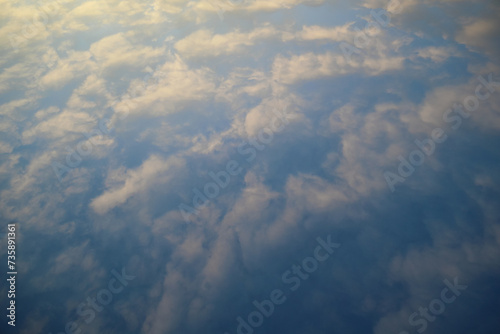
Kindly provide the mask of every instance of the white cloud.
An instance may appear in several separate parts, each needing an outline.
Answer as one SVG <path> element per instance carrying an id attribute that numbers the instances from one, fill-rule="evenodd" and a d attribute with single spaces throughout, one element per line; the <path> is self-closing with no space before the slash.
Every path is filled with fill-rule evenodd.
<path id="1" fill-rule="evenodd" d="M 69 51 L 67 57 L 59 59 L 53 68 L 41 77 L 40 83 L 44 89 L 60 89 L 63 85 L 67 84 L 76 78 L 85 77 L 90 72 L 96 69 L 96 64 L 91 59 L 92 56 L 90 52 L 86 51 Z"/>
<path id="2" fill-rule="evenodd" d="M 179 173 L 181 167 L 185 165 L 183 159 L 174 157 L 164 159 L 156 155 L 152 155 L 139 167 L 134 170 L 128 170 L 124 179 L 119 185 L 113 186 L 102 194 L 92 200 L 90 205 L 94 211 L 100 214 L 104 214 L 113 208 L 126 202 L 130 197 L 147 191 L 152 184 L 162 184 L 166 183 L 174 177 L 175 173 Z"/>
<path id="3" fill-rule="evenodd" d="M 129 40 L 134 35 L 130 32 L 129 34 L 121 32 L 110 36 L 107 36 L 92 44 L 89 50 L 101 70 L 114 70 L 125 67 L 139 69 L 145 68 L 152 60 L 159 59 L 165 52 L 164 48 L 156 48 L 139 44 L 136 40 L 135 44 Z"/>
<path id="4" fill-rule="evenodd" d="M 353 22 L 340 26 L 331 27 L 313 26 L 303 26 L 301 31 L 297 32 L 295 37 L 300 40 L 308 41 L 319 40 L 340 41 L 344 41 L 352 43 L 357 35 L 357 32 L 349 28 L 353 25 Z M 366 32 L 370 34 L 371 30 Z M 371 34 L 370 37 L 374 37 Z"/>
<path id="5" fill-rule="evenodd" d="M 178 56 L 170 57 L 170 59 L 159 67 L 158 71 L 162 73 L 158 78 L 158 82 L 144 91 L 137 97 L 124 96 L 122 100 L 113 107 L 118 117 L 130 114 L 140 115 L 144 116 L 151 115 L 163 115 L 181 110 L 184 102 L 205 100 L 210 98 L 215 92 L 215 86 L 213 73 L 209 68 L 192 69 Z"/>
<path id="6" fill-rule="evenodd" d="M 278 74 L 281 81 L 286 84 L 292 84 L 301 81 L 305 81 L 329 77 L 341 76 L 346 74 L 360 72 L 369 75 L 376 75 L 388 71 L 398 70 L 403 68 L 403 57 L 391 56 L 381 54 L 374 57 L 366 56 L 360 60 L 356 58 L 349 60 L 340 53 L 327 52 L 322 54 L 317 54 L 310 52 L 299 55 L 294 55 L 289 58 L 281 56 L 276 57 L 273 66 L 273 70 Z"/>
<path id="7" fill-rule="evenodd" d="M 89 132 L 96 123 L 95 119 L 87 113 L 70 110 L 65 110 L 47 120 L 36 124 L 34 126 L 23 131 L 23 143 L 28 144 L 32 143 L 39 137 L 56 139 L 54 138 L 60 138 L 70 134 L 83 135 L 83 133 Z"/>
<path id="8" fill-rule="evenodd" d="M 215 34 L 211 31 L 207 29 L 199 30 L 179 41 L 175 45 L 175 49 L 181 54 L 186 57 L 201 57 L 227 55 L 236 53 L 240 53 L 260 40 L 279 37 L 280 33 L 271 26 L 264 26 L 253 30 L 247 33 L 242 33 L 237 30 L 224 34 Z"/>
<path id="9" fill-rule="evenodd" d="M 443 62 L 452 56 L 457 57 L 461 55 L 455 48 L 449 47 L 428 47 L 423 49 L 416 51 L 419 58 L 420 57 L 430 59 L 435 63 L 439 63 Z"/>
<path id="10" fill-rule="evenodd" d="M 492 11 L 493 17 L 489 18 L 476 18 L 467 21 L 472 21 L 463 25 L 462 29 L 458 33 L 456 37 L 457 42 L 465 44 L 469 48 L 474 51 L 484 52 L 491 56 L 494 59 L 500 55 L 500 47 L 498 47 L 497 39 L 500 32 L 500 25 L 497 18 L 500 13 L 500 5 L 494 10 Z"/>

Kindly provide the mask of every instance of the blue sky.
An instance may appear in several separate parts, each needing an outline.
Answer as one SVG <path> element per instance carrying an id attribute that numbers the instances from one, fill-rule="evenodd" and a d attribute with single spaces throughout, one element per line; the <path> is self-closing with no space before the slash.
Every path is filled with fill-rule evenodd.
<path id="1" fill-rule="evenodd" d="M 16 327 L 2 320 L 2 333 L 143 333 L 147 334 L 354 333 L 380 334 L 429 333 L 498 333 L 500 258 L 500 153 L 500 50 L 498 42 L 500 5 L 497 1 L 427 0 L 294 0 L 272 1 L 255 0 L 55 1 L 0 1 L 3 9 L 0 19 L 0 206 L 2 259 L 7 260 L 7 223 L 16 223 Z M 1 306 L 7 308 L 9 285 L 0 286 Z"/>

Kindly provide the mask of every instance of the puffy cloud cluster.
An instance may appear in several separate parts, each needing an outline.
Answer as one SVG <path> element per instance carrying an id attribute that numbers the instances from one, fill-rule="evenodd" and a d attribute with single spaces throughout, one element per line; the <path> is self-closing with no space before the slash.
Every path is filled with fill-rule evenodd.
<path id="1" fill-rule="evenodd" d="M 19 269 L 24 285 L 19 294 L 19 333 L 60 332 L 72 318 L 88 333 L 235 333 L 238 318 L 253 311 L 253 301 L 266 299 L 274 288 L 283 288 L 280 274 L 310 255 L 318 237 L 332 236 L 341 245 L 335 257 L 300 283 L 304 284 L 257 329 L 263 333 L 321 333 L 337 330 L 347 333 L 398 333 L 415 329 L 408 318 L 438 296 L 445 280 L 457 278 L 469 286 L 443 316 L 428 322 L 428 332 L 455 332 L 472 327 L 470 313 L 484 324 L 476 333 L 490 333 L 497 327 L 494 295 L 499 290 L 497 261 L 500 249 L 498 149 L 500 115 L 500 68 L 498 62 L 498 3 L 493 1 L 402 1 L 362 0 L 349 3 L 318 0 L 253 1 L 209 0 L 156 0 L 145 4 L 128 1 L 56 1 L 40 5 L 2 1 L 0 99 L 0 212 L 4 221 L 18 223 Z M 89 325 L 75 315 L 81 302 L 107 286 L 111 270 L 123 267 L 136 278 Z M 392 193 L 383 172 L 397 172 L 401 157 L 406 159 L 438 127 L 447 137 Z M 178 205 L 192 205 L 198 190 L 214 180 L 234 160 L 242 169 L 186 219 Z M 482 96 L 475 111 L 459 112 L 456 105 L 472 101 L 467 96 Z M 0 240 L 0 253 L 5 255 L 5 240 Z M 53 172 L 55 162 L 65 173 Z"/>

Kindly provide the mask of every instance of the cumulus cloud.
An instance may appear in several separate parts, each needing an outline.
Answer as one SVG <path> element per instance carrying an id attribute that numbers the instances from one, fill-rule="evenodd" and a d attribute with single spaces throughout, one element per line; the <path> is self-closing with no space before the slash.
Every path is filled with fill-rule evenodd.
<path id="1" fill-rule="evenodd" d="M 182 159 L 173 157 L 168 159 L 163 159 L 158 156 L 151 156 L 139 167 L 134 170 L 126 171 L 123 179 L 119 185 L 115 185 L 108 189 L 102 194 L 92 200 L 91 207 L 98 213 L 102 214 L 107 212 L 117 206 L 124 204 L 130 197 L 145 191 L 153 184 L 162 184 L 166 183 L 173 178 L 175 174 L 185 164 Z M 113 178 L 108 181 L 113 183 Z"/>
<path id="2" fill-rule="evenodd" d="M 40 11 L 37 4 L 2 1 L 0 37 L 0 212 L 4 220 L 18 223 L 20 291 L 17 329 L 31 333 L 59 332 L 76 317 L 85 331 L 99 333 L 235 333 L 239 316 L 246 319 L 255 308 L 253 301 L 268 299 L 273 288 L 286 291 L 287 301 L 257 329 L 263 333 L 321 333 L 334 329 L 347 333 L 398 333 L 412 328 L 407 317 L 438 296 L 445 278 L 458 277 L 470 286 L 460 299 L 429 327 L 429 332 L 454 332 L 473 327 L 471 316 L 484 326 L 475 332 L 492 333 L 498 326 L 496 310 L 498 293 L 499 219 L 498 130 L 500 126 L 500 86 L 479 80 L 499 81 L 497 5 L 494 1 L 473 2 L 462 0 L 389 1 L 367 0 L 348 2 L 313 0 L 254 1 L 206 0 L 157 0 L 147 3 L 113 0 L 107 2 L 58 0 L 61 6 L 29 38 L 27 29 Z M 314 253 L 317 238 L 329 236 L 342 245 L 333 259 L 320 264 L 294 293 L 281 275 Z M 78 313 L 78 305 L 101 290 L 120 268 L 137 277 L 100 312 L 89 327 Z M 383 172 L 399 173 L 400 163 L 419 147 L 414 141 L 430 138 L 434 128 L 442 128 L 448 136 L 392 193 Z M 473 103 L 476 92 L 481 93 L 478 108 L 460 121 L 449 111 L 458 103 Z M 186 221 L 178 209 L 181 203 L 192 205 L 196 198 L 206 203 Z M 366 24 L 377 21 L 370 10 L 386 9 L 390 22 L 378 29 Z M 243 169 L 223 186 L 228 161 L 236 160 Z M 84 147 L 93 147 L 77 164 L 68 163 L 68 154 Z M 285 126 L 268 140 L 262 134 L 280 116 Z M 221 187 L 218 195 L 211 198 L 202 192 L 207 182 Z M 256 155 L 252 161 L 240 150 L 241 144 Z M 54 172 L 54 163 L 65 168 L 62 178 Z M 6 240 L 0 240 L 0 254 L 6 256 Z M 17 50 L 11 46 L 12 37 L 21 37 Z"/>
<path id="3" fill-rule="evenodd" d="M 404 57 L 388 57 L 366 58 L 361 61 L 351 60 L 347 59 L 343 54 L 329 52 L 322 54 L 307 53 L 299 55 L 295 55 L 289 58 L 278 56 L 273 65 L 283 83 L 288 84 L 292 84 L 301 81 L 317 79 L 328 77 L 339 76 L 351 73 L 361 72 L 370 75 L 376 75 L 388 71 L 401 69 L 403 66 Z"/>
<path id="4" fill-rule="evenodd" d="M 226 55 L 243 52 L 245 48 L 254 45 L 258 40 L 267 39 L 279 36 L 279 32 L 270 26 L 258 28 L 248 33 L 243 33 L 235 31 L 225 34 L 215 34 L 208 30 L 199 30 L 179 41 L 175 45 L 176 50 L 183 55 L 187 57 L 214 56 Z"/>
<path id="5" fill-rule="evenodd" d="M 174 56 L 157 69 L 161 74 L 158 78 L 157 84 L 148 87 L 136 97 L 127 93 L 114 107 L 115 112 L 121 116 L 132 114 L 139 114 L 144 115 L 151 114 L 155 115 L 175 112 L 182 108 L 182 103 L 192 101 L 207 100 L 215 92 L 215 87 L 213 75 L 211 70 L 207 68 L 191 69 L 182 58 L 178 56 Z"/>

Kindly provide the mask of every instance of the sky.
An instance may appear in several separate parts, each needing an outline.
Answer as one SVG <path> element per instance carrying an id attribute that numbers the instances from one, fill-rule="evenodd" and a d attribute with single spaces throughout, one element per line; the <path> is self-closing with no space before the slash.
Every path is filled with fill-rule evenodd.
<path id="1" fill-rule="evenodd" d="M 0 1 L 0 251 L 3 282 L 0 286 L 1 333 L 38 334 L 130 333 L 159 334 L 331 334 L 498 333 L 500 329 L 500 169 L 500 43 L 500 1 L 431 0 L 208 0 L 84 1 L 78 0 Z M 15 262 L 15 274 L 8 268 L 8 260 Z"/>

